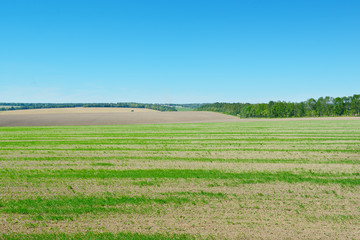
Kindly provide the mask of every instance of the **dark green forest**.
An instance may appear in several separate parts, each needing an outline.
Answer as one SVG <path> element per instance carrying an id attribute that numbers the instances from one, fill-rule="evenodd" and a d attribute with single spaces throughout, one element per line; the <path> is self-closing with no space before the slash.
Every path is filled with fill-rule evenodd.
<path id="1" fill-rule="evenodd" d="M 355 95 L 347 97 L 321 97 L 317 99 L 311 98 L 306 101 L 297 103 L 293 102 L 276 101 L 271 101 L 268 103 L 259 103 L 255 104 L 245 103 L 221 103 L 205 104 L 196 109 L 196 111 L 210 111 L 219 112 L 244 118 L 278 118 L 301 117 L 312 117 L 335 116 L 359 116 L 360 110 L 360 95 Z"/>

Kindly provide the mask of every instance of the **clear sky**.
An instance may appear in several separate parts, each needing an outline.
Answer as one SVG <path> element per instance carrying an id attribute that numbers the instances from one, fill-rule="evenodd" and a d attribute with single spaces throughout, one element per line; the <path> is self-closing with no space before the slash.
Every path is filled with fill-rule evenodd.
<path id="1" fill-rule="evenodd" d="M 216 1 L 206 0 L 143 0 L 42 0 L 0 0 L 0 102 L 137 102 L 160 103 L 225 102 L 266 102 L 270 100 L 299 101 L 322 96 L 349 96 L 360 92 L 360 1 L 334 0 L 240 0 L 233 1 L 221 0 Z"/>

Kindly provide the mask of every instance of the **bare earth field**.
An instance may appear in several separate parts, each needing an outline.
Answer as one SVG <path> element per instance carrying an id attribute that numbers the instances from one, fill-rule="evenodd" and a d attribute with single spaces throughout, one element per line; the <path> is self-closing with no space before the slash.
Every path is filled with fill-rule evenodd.
<path id="1" fill-rule="evenodd" d="M 0 112 L 0 116 L 3 115 L 14 115 L 35 114 L 56 114 L 63 113 L 61 114 L 70 113 L 114 113 L 137 112 L 159 112 L 154 110 L 142 108 L 121 108 L 101 107 L 78 107 L 74 108 L 55 108 L 35 109 L 17 110 Z"/>
<path id="2" fill-rule="evenodd" d="M 356 120 L 360 118 L 345 117 L 325 118 L 306 118 L 298 119 L 294 118 L 290 119 L 241 119 L 237 117 L 213 112 L 200 112 L 195 111 L 183 112 L 161 112 L 147 109 L 135 108 L 82 108 L 62 108 L 44 109 L 22 110 L 8 111 L 0 112 L 0 126 L 59 126 L 82 125 L 108 125 L 131 124 L 151 124 L 174 123 L 199 123 L 222 122 L 276 121 L 320 120 L 328 119 L 331 120 Z"/>
<path id="3" fill-rule="evenodd" d="M 16 127 L 0 127 L 0 239 L 316 239 L 360 239 L 360 120 L 333 119 L 331 120 L 257 121 L 247 122 L 159 124 L 143 125 Z"/>
<path id="4" fill-rule="evenodd" d="M 239 118 L 218 113 L 208 112 L 161 112 L 152 110 L 144 109 L 112 108 L 95 108 L 89 109 L 85 108 L 79 109 L 47 109 L 25 110 L 7 111 L 0 113 L 0 126 L 55 126 L 78 125 L 106 125 L 129 124 L 146 124 L 169 123 L 219 122 L 239 121 Z"/>

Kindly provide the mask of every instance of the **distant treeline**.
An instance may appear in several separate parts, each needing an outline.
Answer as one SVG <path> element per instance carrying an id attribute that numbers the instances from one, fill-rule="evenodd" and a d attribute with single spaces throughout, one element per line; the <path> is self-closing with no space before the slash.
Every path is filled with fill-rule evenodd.
<path id="1" fill-rule="evenodd" d="M 359 116 L 360 110 L 360 94 L 347 97 L 321 97 L 317 99 L 311 98 L 306 101 L 300 102 L 299 103 L 279 101 L 275 102 L 271 101 L 267 103 L 252 104 L 248 103 L 221 103 L 205 104 L 196 109 L 198 111 L 211 111 L 224 113 L 245 118 L 255 117 L 268 118 L 277 118 L 300 117 L 311 117 L 334 116 Z"/>
<path id="2" fill-rule="evenodd" d="M 124 108 L 143 108 L 156 110 L 161 111 L 176 111 L 175 107 L 168 106 L 159 104 L 153 104 L 133 103 L 0 103 L 0 111 L 16 110 L 25 109 L 30 109 L 53 108 L 64 108 L 87 107 L 103 107 Z"/>

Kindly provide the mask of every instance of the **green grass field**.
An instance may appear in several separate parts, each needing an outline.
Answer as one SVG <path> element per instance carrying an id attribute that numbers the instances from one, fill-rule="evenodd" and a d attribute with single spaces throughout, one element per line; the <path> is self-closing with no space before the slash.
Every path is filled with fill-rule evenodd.
<path id="1" fill-rule="evenodd" d="M 360 232 L 360 120 L 306 120 L 292 121 L 144 125 L 47 127 L 12 127 L 0 128 L 0 239 L 262 239 L 358 239 Z"/>

